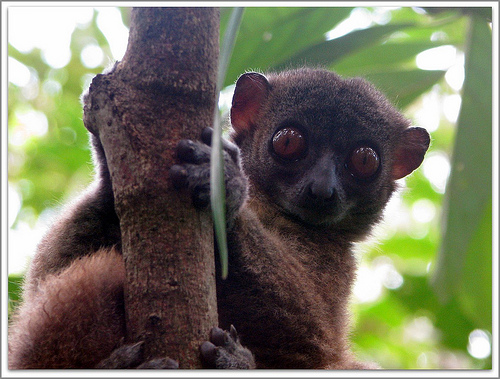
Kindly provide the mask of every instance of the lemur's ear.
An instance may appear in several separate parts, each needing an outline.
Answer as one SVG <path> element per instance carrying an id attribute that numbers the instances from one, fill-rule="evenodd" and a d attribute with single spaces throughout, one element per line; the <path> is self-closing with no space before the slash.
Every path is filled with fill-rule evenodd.
<path id="1" fill-rule="evenodd" d="M 395 152 L 395 158 L 392 170 L 392 177 L 394 180 L 402 178 L 409 174 L 417 168 L 419 167 L 423 160 L 430 143 L 430 137 L 428 132 L 424 128 L 416 127 L 407 128 L 403 133 L 403 137 Z"/>
<path id="2" fill-rule="evenodd" d="M 234 129 L 237 133 L 240 133 L 250 131 L 253 125 L 256 116 L 264 100 L 266 99 L 270 89 L 270 85 L 267 79 L 264 75 L 254 72 L 242 74 L 236 84 L 232 102 L 231 115 L 231 122 Z"/>

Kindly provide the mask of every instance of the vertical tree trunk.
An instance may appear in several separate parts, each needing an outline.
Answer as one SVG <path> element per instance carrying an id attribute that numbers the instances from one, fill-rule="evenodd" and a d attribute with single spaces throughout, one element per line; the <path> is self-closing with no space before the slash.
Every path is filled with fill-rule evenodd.
<path id="1" fill-rule="evenodd" d="M 129 342 L 145 340 L 147 357 L 168 356 L 179 361 L 181 369 L 200 367 L 198 348 L 200 342 L 207 338 L 210 327 L 217 325 L 214 264 L 213 259 L 213 231 L 209 212 L 199 212 L 192 208 L 189 197 L 175 191 L 169 183 L 168 170 L 175 161 L 175 146 L 181 138 L 198 139 L 202 128 L 212 125 L 215 101 L 219 32 L 219 12 L 213 8 L 137 8 L 132 11 L 128 48 L 124 58 L 110 74 L 96 76 L 90 87 L 91 109 L 85 114 L 86 126 L 97 133 L 103 145 L 111 175 L 117 212 L 120 219 L 123 253 L 127 274 L 125 296 L 127 333 Z"/>

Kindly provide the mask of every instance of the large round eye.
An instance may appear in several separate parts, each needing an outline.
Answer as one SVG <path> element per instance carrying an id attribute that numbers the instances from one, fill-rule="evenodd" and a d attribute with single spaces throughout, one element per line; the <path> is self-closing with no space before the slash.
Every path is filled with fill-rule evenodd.
<path id="1" fill-rule="evenodd" d="M 348 158 L 347 163 L 347 167 L 351 174 L 357 178 L 362 179 L 368 179 L 374 175 L 378 170 L 380 163 L 380 159 L 378 155 L 375 150 L 370 147 L 365 146 L 361 146 L 353 150 Z"/>
<path id="2" fill-rule="evenodd" d="M 306 142 L 304 137 L 302 133 L 297 128 L 291 127 L 286 127 L 277 131 L 273 137 L 272 142 L 272 146 L 275 153 L 280 157 L 289 160 L 293 160 L 301 158 L 305 152 L 306 148 Z"/>

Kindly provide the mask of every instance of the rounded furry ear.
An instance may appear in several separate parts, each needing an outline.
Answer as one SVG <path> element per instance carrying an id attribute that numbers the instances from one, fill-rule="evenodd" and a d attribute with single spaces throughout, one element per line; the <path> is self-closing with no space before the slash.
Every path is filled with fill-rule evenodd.
<path id="1" fill-rule="evenodd" d="M 234 129 L 237 133 L 245 132 L 250 130 L 253 124 L 256 115 L 265 99 L 266 99 L 270 89 L 270 85 L 266 77 L 259 73 L 251 72 L 241 75 L 237 81 L 232 101 L 231 116 L 231 122 Z"/>
<path id="2" fill-rule="evenodd" d="M 428 132 L 424 128 L 418 127 L 413 127 L 406 129 L 403 133 L 402 138 L 395 152 L 395 158 L 392 170 L 392 177 L 394 180 L 402 178 L 406 176 L 419 167 L 430 144 L 430 137 Z"/>

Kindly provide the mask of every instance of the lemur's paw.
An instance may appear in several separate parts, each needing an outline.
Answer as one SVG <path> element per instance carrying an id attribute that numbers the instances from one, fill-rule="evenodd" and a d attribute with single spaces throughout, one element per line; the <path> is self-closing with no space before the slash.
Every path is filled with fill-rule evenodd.
<path id="1" fill-rule="evenodd" d="M 187 189 L 191 194 L 193 205 L 200 209 L 207 207 L 210 202 L 210 147 L 200 142 L 188 140 L 181 140 L 177 146 L 177 155 L 181 164 L 173 165 L 170 169 L 169 173 L 171 181 L 175 188 L 180 189 Z"/>
<path id="2" fill-rule="evenodd" d="M 140 342 L 133 344 L 129 344 L 123 345 L 113 351 L 110 356 L 100 362 L 96 367 L 98 369 L 134 369 L 132 368 L 141 369 L 176 369 L 179 367 L 177 362 L 175 360 L 168 358 L 157 358 L 150 360 L 144 362 L 144 342 Z"/>
<path id="3" fill-rule="evenodd" d="M 193 204 L 196 208 L 201 209 L 208 207 L 210 203 L 210 168 L 212 128 L 205 128 L 201 135 L 201 142 L 184 139 L 180 141 L 177 146 L 177 155 L 179 162 L 171 167 L 169 173 L 171 182 L 174 187 L 179 190 L 187 189 L 191 196 Z M 226 193 L 226 208 L 228 224 L 231 224 L 244 201 L 247 193 L 247 182 L 240 165 L 239 151 L 238 147 L 229 141 L 223 140 L 224 174 Z"/>
<path id="4" fill-rule="evenodd" d="M 225 331 L 217 327 L 213 328 L 210 333 L 210 341 L 204 341 L 200 347 L 202 361 L 206 367 L 210 368 L 225 369 L 252 369 L 256 367 L 254 358 L 251 352 L 246 348 L 242 346 L 236 331 L 235 327 L 231 325 L 230 332 Z"/>

